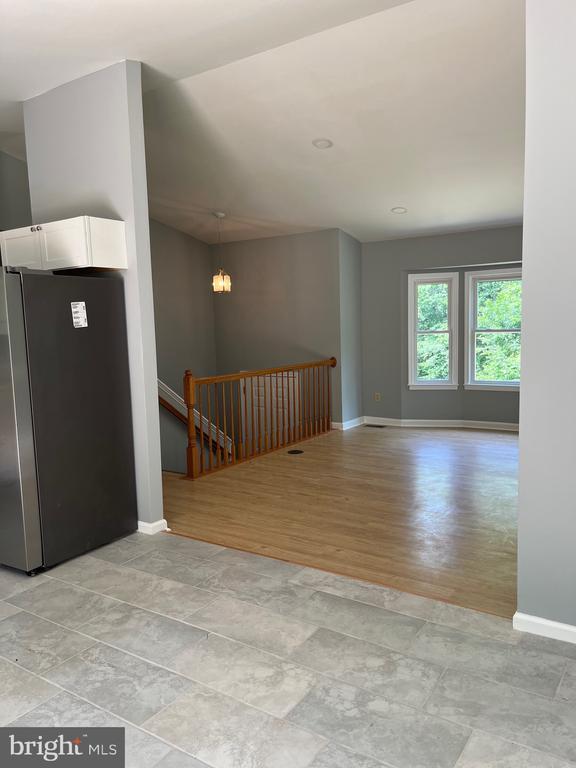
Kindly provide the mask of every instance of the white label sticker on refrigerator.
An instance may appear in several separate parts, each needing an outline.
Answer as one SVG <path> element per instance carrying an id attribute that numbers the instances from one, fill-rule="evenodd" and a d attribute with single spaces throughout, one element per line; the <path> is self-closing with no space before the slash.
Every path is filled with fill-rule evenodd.
<path id="1" fill-rule="evenodd" d="M 72 314 L 73 324 L 75 328 L 83 328 L 88 327 L 86 304 L 83 300 L 78 302 L 71 302 L 71 306 Z"/>

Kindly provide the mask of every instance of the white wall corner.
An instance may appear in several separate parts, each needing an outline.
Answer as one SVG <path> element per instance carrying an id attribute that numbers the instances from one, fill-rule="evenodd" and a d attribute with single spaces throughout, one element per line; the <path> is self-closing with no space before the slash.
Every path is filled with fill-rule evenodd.
<path id="1" fill-rule="evenodd" d="M 150 523 L 138 520 L 138 532 L 149 535 L 153 535 L 160 532 L 170 530 L 167 523 L 166 519 L 163 519 Z"/>
<path id="2" fill-rule="evenodd" d="M 330 427 L 334 430 L 344 431 L 363 425 L 365 422 L 365 417 L 360 417 L 344 422 L 332 422 Z"/>
<path id="3" fill-rule="evenodd" d="M 576 626 L 518 612 L 516 612 L 513 618 L 513 626 L 515 630 L 569 643 L 576 644 Z"/>

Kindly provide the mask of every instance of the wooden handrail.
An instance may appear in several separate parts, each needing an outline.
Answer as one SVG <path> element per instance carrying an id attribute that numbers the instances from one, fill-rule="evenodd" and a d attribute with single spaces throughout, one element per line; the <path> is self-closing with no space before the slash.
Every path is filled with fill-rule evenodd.
<path id="1" fill-rule="evenodd" d="M 184 373 L 184 399 L 188 413 L 187 423 L 188 433 L 187 463 L 188 477 L 193 478 L 284 447 L 331 430 L 331 384 L 330 369 L 338 365 L 335 357 L 310 362 L 207 377 L 195 378 L 189 370 Z M 203 443 L 198 444 L 196 424 L 208 424 L 208 452 L 204 448 Z M 212 440 L 214 427 L 218 440 Z"/>
<path id="2" fill-rule="evenodd" d="M 293 371 L 321 367 L 330 367 L 334 368 L 337 364 L 336 357 L 305 363 L 284 366 L 265 369 L 261 369 L 206 377 L 194 378 L 195 384 L 205 384 L 235 381 L 242 379 Z M 189 373 L 192 375 L 190 371 L 186 371 L 185 377 Z"/>

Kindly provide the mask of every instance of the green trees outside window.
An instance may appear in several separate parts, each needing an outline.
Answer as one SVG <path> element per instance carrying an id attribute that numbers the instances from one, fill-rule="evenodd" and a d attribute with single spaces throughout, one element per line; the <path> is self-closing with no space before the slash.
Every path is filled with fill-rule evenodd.
<path id="1" fill-rule="evenodd" d="M 450 378 L 450 344 L 449 321 L 449 282 L 432 282 L 417 284 L 416 305 L 417 309 L 416 374 L 418 381 L 436 381 L 447 382 Z"/>
<path id="2" fill-rule="evenodd" d="M 470 388 L 516 389 L 520 383 L 522 283 L 520 267 L 465 272 L 465 313 L 459 313 L 459 272 L 442 272 L 423 274 L 408 275 L 409 333 L 409 387 L 456 389 L 461 383 Z M 458 359 L 459 353 L 459 339 L 465 353 L 465 381 L 459 381 Z"/>
<path id="3" fill-rule="evenodd" d="M 520 381 L 521 308 L 522 292 L 521 279 L 489 280 L 478 279 L 475 283 L 475 291 L 474 364 L 474 380 L 478 382 L 510 382 L 515 383 Z"/>

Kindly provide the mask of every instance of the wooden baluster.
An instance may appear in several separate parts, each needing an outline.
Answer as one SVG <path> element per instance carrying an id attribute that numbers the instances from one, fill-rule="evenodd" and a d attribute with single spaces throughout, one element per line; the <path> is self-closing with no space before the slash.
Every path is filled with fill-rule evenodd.
<path id="1" fill-rule="evenodd" d="M 231 435 L 231 459 L 232 463 L 236 463 L 236 446 L 235 423 L 234 400 L 234 392 L 233 381 L 229 381 L 230 405 L 230 413 Z"/>
<path id="2" fill-rule="evenodd" d="M 304 414 L 303 433 L 303 437 L 306 438 L 309 436 L 309 396 L 308 398 L 309 390 L 309 369 L 303 369 L 303 408 Z"/>
<path id="3" fill-rule="evenodd" d="M 226 382 L 222 382 L 221 391 L 222 389 L 222 416 L 223 420 L 222 427 L 222 448 L 223 462 L 224 466 L 228 466 L 228 441 L 227 418 L 227 410 L 226 387 Z"/>
<path id="4" fill-rule="evenodd" d="M 332 407 L 331 386 L 331 371 L 327 368 L 328 374 L 328 429 L 331 430 Z"/>
<path id="5" fill-rule="evenodd" d="M 248 458 L 249 454 L 249 432 L 248 409 L 248 402 L 247 379 L 248 378 L 244 377 L 241 380 L 241 385 L 243 388 L 244 414 L 243 425 L 243 431 L 244 445 L 243 450 L 244 458 Z"/>
<path id="6" fill-rule="evenodd" d="M 268 399 L 269 415 L 270 449 L 273 450 L 274 446 L 274 436 L 275 426 L 273 406 L 273 385 L 272 374 L 268 375 L 269 390 Z"/>
<path id="7" fill-rule="evenodd" d="M 254 456 L 256 455 L 256 441 L 255 439 L 256 435 L 255 431 L 254 402 L 254 388 L 253 377 L 250 377 L 250 390 L 251 412 L 251 455 Z"/>
<path id="8" fill-rule="evenodd" d="M 291 397 L 292 377 L 291 372 L 287 372 L 287 410 L 288 422 L 287 426 L 288 432 L 288 443 L 291 443 L 293 441 L 292 432 L 292 418 Z"/>
<path id="9" fill-rule="evenodd" d="M 310 370 L 310 406 L 311 428 L 311 435 L 314 436 L 315 434 L 315 391 L 314 370 L 313 366 Z"/>
<path id="10" fill-rule="evenodd" d="M 278 370 L 274 375 L 274 386 L 275 392 L 276 414 L 276 448 L 280 448 L 280 395 L 278 391 Z"/>
<path id="11" fill-rule="evenodd" d="M 193 479 L 199 475 L 199 463 L 198 448 L 196 438 L 195 416 L 194 411 L 196 396 L 196 385 L 193 377 L 191 371 L 187 370 L 184 377 L 184 396 L 187 407 L 188 417 L 188 423 L 187 427 L 188 435 L 187 458 L 187 476 Z"/>
<path id="12" fill-rule="evenodd" d="M 324 431 L 323 424 L 323 414 L 322 391 L 322 382 L 323 368 L 319 366 L 317 372 L 317 379 L 318 401 L 318 430 L 321 435 Z"/>
<path id="13" fill-rule="evenodd" d="M 237 380 L 237 412 L 238 434 L 238 459 L 241 460 L 244 458 L 244 443 L 243 434 L 242 411 L 241 395 L 242 379 Z"/>
<path id="14" fill-rule="evenodd" d="M 218 384 L 216 381 L 214 384 L 214 397 L 215 423 L 215 427 L 216 461 L 216 466 L 218 469 L 221 465 L 221 442 L 220 419 L 220 408 Z"/>
<path id="15" fill-rule="evenodd" d="M 203 416 L 202 393 L 202 385 L 199 385 L 197 390 L 198 398 L 198 407 L 200 430 L 199 460 L 200 470 L 200 474 L 204 474 L 205 469 L 204 442 L 202 430 Z"/>
<path id="16" fill-rule="evenodd" d="M 312 377 L 312 390 L 313 412 L 313 434 L 316 435 L 317 433 L 317 389 L 316 378 L 317 368 L 313 367 L 311 371 Z"/>
<path id="17" fill-rule="evenodd" d="M 206 384 L 207 410 L 207 419 L 208 441 L 208 450 L 209 454 L 208 458 L 209 470 L 213 470 L 213 455 L 212 432 L 212 424 L 211 401 L 211 384 Z M 201 422 L 201 428 L 202 438 L 204 441 L 204 424 Z"/>
<path id="18" fill-rule="evenodd" d="M 283 376 L 285 384 L 285 419 L 286 441 L 287 444 L 290 443 L 290 385 L 289 372 L 284 372 Z"/>
<path id="19" fill-rule="evenodd" d="M 301 431 L 300 439 L 302 440 L 306 437 L 307 433 L 306 402 L 306 389 L 307 369 L 303 368 L 300 372 L 301 385 L 302 393 L 302 418 L 300 422 L 300 433 Z"/>
<path id="20" fill-rule="evenodd" d="M 279 447 L 284 444 L 283 429 L 283 387 L 282 372 L 276 375 L 279 376 L 278 403 L 278 416 L 279 438 Z"/>
<path id="21" fill-rule="evenodd" d="M 256 453 L 262 453 L 262 408 L 260 392 L 260 378 L 258 375 L 256 378 L 256 433 L 257 439 L 256 443 L 257 447 Z"/>
<path id="22" fill-rule="evenodd" d="M 322 425 L 322 415 L 321 392 L 321 378 L 322 368 L 317 366 L 316 376 L 317 382 L 317 391 L 318 411 L 317 415 L 318 421 L 318 432 L 321 433 L 323 432 Z"/>
<path id="23" fill-rule="evenodd" d="M 298 403 L 297 405 L 298 409 L 298 413 L 297 434 L 298 440 L 302 440 L 302 401 L 303 397 L 302 390 L 302 378 L 301 369 L 298 369 L 297 374 L 297 382 Z"/>
<path id="24" fill-rule="evenodd" d="M 309 436 L 313 436 L 313 373 L 311 368 L 308 368 L 308 390 L 309 412 Z"/>
<path id="25" fill-rule="evenodd" d="M 266 380 L 266 376 L 263 376 L 263 383 L 264 387 L 263 396 L 264 424 L 264 451 L 267 451 L 269 446 L 269 429 L 268 416 L 267 399 Z"/>
<path id="26" fill-rule="evenodd" d="M 293 418 L 292 425 L 293 441 L 296 441 L 297 437 L 297 404 L 296 400 L 297 388 L 297 372 L 295 369 L 292 373 L 292 380 Z"/>
<path id="27" fill-rule="evenodd" d="M 280 375 L 281 381 L 281 417 L 282 421 L 281 430 L 281 444 L 284 445 L 286 444 L 286 430 L 285 407 L 285 376 L 283 370 Z"/>
<path id="28" fill-rule="evenodd" d="M 322 384 L 322 397 L 324 421 L 324 432 L 328 432 L 328 376 L 329 374 L 327 365 L 325 365 L 323 369 Z"/>
<path id="29" fill-rule="evenodd" d="M 329 394 L 329 390 L 331 371 L 330 367 L 326 367 L 326 427 L 328 432 L 331 427 L 331 418 L 330 409 Z"/>
<path id="30" fill-rule="evenodd" d="M 309 368 L 310 386 L 310 433 L 313 437 L 315 433 L 314 430 L 314 372 L 313 368 Z"/>

